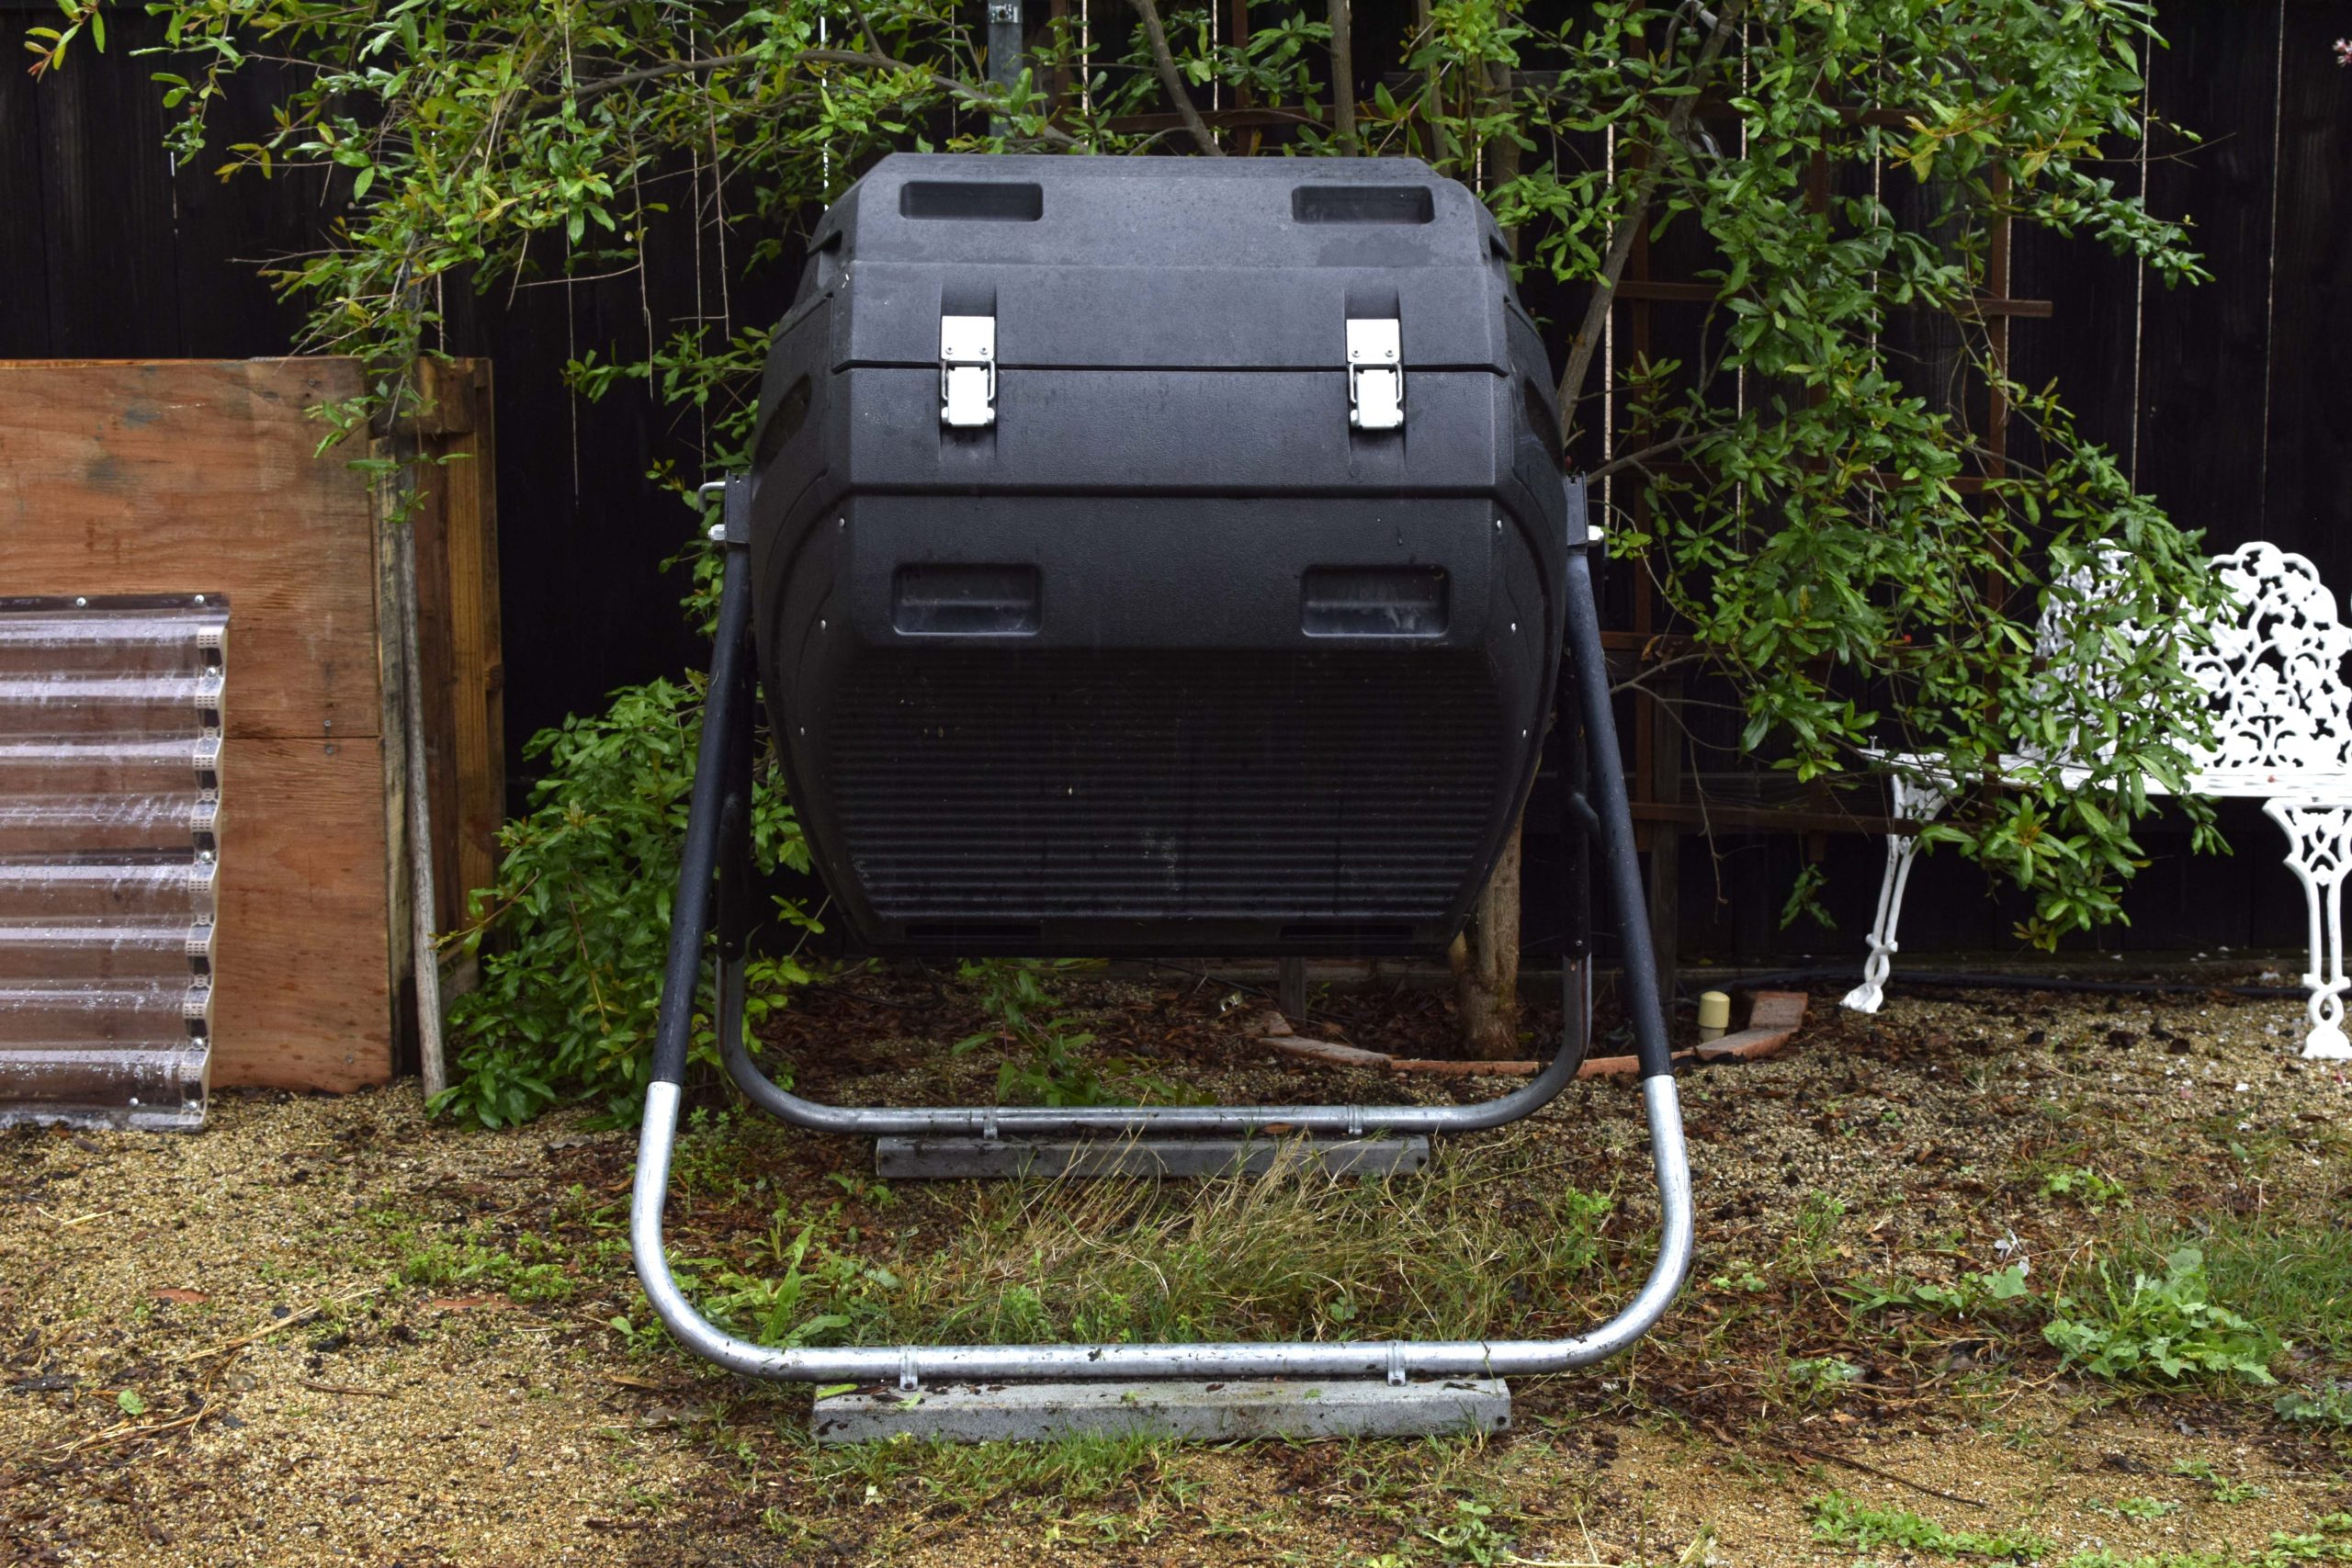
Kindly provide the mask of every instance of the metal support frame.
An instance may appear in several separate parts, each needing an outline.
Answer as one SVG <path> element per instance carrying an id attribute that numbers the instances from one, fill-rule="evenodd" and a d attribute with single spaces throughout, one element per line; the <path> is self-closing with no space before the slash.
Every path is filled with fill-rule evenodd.
<path id="1" fill-rule="evenodd" d="M 1510 1094 L 1469 1106 L 990 1107 L 865 1108 L 822 1105 L 777 1088 L 752 1061 L 745 1043 L 743 968 L 750 921 L 750 826 L 754 699 L 745 514 L 749 482 L 728 482 L 725 565 L 714 660 L 682 862 L 633 1193 L 630 1235 L 636 1269 L 657 1315 L 683 1344 L 715 1363 L 749 1376 L 798 1382 L 940 1381 L 1152 1378 L 1500 1376 L 1556 1371 L 1600 1360 L 1629 1347 L 1664 1315 L 1690 1264 L 1695 1226 L 1683 1128 L 1654 967 L 1586 546 L 1571 543 L 1566 598 L 1568 651 L 1594 802 L 1569 790 L 1569 813 L 1595 829 L 1623 942 L 1627 999 L 1634 1031 L 1661 1215 L 1659 1251 L 1645 1286 L 1617 1315 L 1587 1334 L 1555 1340 L 766 1348 L 725 1333 L 700 1315 L 679 1290 L 664 1255 L 662 1219 L 706 939 L 718 931 L 718 1031 L 730 1077 L 756 1106 L 797 1126 L 853 1135 L 1045 1135 L 1254 1134 L 1271 1128 L 1342 1135 L 1474 1131 L 1516 1121 L 1551 1101 L 1575 1076 L 1586 1050 L 1585 1030 L 1564 1027 L 1562 1050 L 1539 1076 Z M 1590 1017 L 1572 996 L 1568 1017 Z"/>

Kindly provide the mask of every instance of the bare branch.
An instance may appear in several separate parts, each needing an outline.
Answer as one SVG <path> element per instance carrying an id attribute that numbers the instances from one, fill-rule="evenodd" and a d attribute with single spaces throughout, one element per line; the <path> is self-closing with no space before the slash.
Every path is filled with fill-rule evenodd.
<path id="1" fill-rule="evenodd" d="M 1225 153 L 1194 107 L 1170 52 L 1156 0 L 1133 0 L 1145 24 L 1149 49 L 1161 84 L 1189 134 L 1204 155 L 1220 157 Z"/>
<path id="2" fill-rule="evenodd" d="M 1563 448 L 1575 433 L 1574 410 L 1596 355 L 1614 294 L 1665 171 L 1666 158 L 1661 149 L 1645 166 L 1632 203 L 1619 220 L 1588 310 L 1571 348 L 1567 368 L 1559 385 Z M 1668 118 L 1662 139 L 1668 145 L 1679 142 L 1701 101 L 1700 81 L 1722 53 L 1736 30 L 1747 0 L 1727 0 L 1691 67 L 1692 92 L 1677 100 Z"/>

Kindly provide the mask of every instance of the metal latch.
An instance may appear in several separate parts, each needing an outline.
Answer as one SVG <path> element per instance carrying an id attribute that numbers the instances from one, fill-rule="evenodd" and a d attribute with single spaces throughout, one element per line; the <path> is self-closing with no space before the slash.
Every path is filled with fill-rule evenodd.
<path id="1" fill-rule="evenodd" d="M 1404 422 L 1400 324 L 1396 319 L 1350 319 L 1346 322 L 1351 427 L 1371 431 L 1400 428 Z"/>
<path id="2" fill-rule="evenodd" d="M 949 428 L 984 428 L 995 422 L 996 375 L 995 321 L 992 316 L 948 316 L 941 319 L 942 423 Z"/>

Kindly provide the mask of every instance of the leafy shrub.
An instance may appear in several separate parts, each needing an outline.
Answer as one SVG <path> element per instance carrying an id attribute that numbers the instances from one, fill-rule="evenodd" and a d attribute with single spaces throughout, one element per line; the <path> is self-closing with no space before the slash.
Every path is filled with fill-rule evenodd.
<path id="1" fill-rule="evenodd" d="M 616 1117 L 632 1112 L 650 1073 L 650 1056 L 702 716 L 702 683 L 659 681 L 616 692 L 607 711 L 540 732 L 525 749 L 546 766 L 526 813 L 501 830 L 502 863 L 496 886 L 476 896 L 476 923 L 461 939 L 481 959 L 481 986 L 451 1007 L 452 1085 L 433 1106 L 495 1126 L 522 1122 L 564 1098 L 599 1099 Z M 808 852 L 775 768 L 763 760 L 755 784 L 752 830 L 756 871 L 808 870 Z M 755 960 L 748 967 L 747 1013 L 754 1024 L 809 975 L 789 958 Z M 715 1061 L 716 1034 L 707 1015 L 696 1016 L 695 1056 Z M 798 907 L 779 898 L 776 912 L 788 925 L 817 929 Z"/>
<path id="2" fill-rule="evenodd" d="M 2267 1364 L 2286 1348 L 2277 1334 L 2211 1301 L 2202 1252 L 2193 1246 L 2173 1251 L 2161 1278 L 2135 1270 L 2129 1291 L 2120 1288 L 2112 1270 L 2102 1265 L 2098 1273 L 2100 1293 L 2081 1303 L 2063 1298 L 2043 1336 L 2071 1363 L 2078 1363 L 2095 1375 L 2115 1379 L 2172 1382 L 2199 1375 L 2244 1378 L 2265 1385 L 2274 1382 Z"/>

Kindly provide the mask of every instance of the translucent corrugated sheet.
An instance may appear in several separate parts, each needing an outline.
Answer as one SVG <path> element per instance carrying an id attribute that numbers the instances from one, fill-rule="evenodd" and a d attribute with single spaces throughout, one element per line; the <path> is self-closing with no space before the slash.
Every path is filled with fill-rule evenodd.
<path id="1" fill-rule="evenodd" d="M 201 1125 L 206 1106 L 220 803 L 219 773 L 228 605 L 219 594 L 0 602 L 0 1124 L 30 1120 L 170 1129 Z"/>

